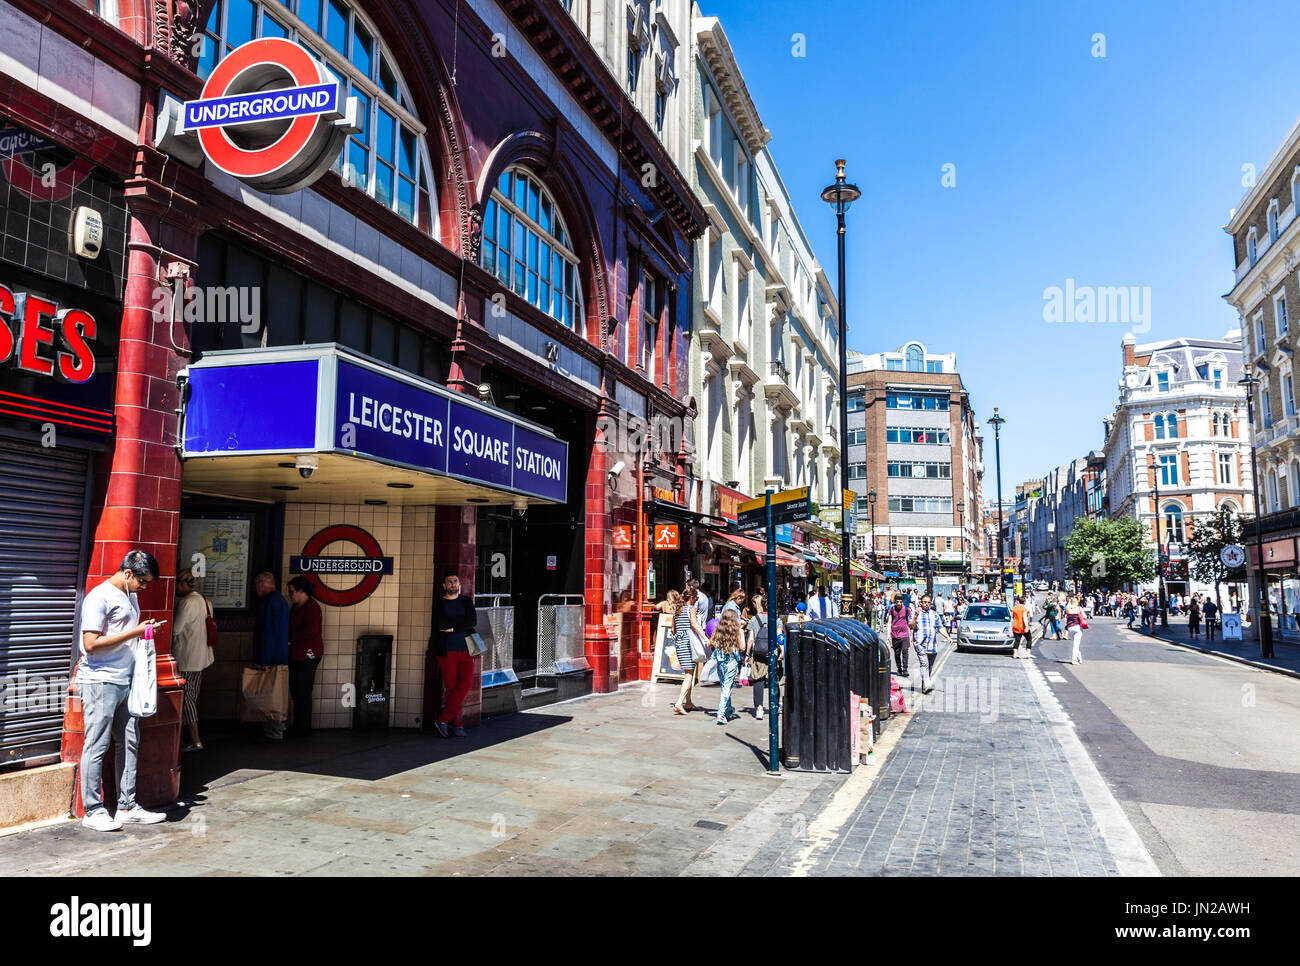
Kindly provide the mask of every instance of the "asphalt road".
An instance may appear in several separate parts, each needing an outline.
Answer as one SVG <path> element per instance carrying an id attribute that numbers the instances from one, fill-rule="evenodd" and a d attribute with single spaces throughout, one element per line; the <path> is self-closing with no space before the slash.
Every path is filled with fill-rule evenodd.
<path id="1" fill-rule="evenodd" d="M 1166 875 L 1282 876 L 1300 873 L 1300 680 L 1204 655 L 1127 630 L 1124 621 L 1099 616 L 1084 634 L 1081 666 L 1069 665 L 1070 642 L 1045 640 L 1035 647 L 1038 667 L 1076 727 L 1083 744 L 1161 870 Z"/>

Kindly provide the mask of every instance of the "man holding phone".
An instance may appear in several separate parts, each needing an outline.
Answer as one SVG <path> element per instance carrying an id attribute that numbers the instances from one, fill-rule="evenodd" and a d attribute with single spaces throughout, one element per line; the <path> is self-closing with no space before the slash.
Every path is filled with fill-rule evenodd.
<path id="1" fill-rule="evenodd" d="M 80 774 L 85 828 L 97 831 L 114 831 L 126 824 L 152 824 L 165 821 L 165 814 L 142 809 L 135 801 L 136 768 L 139 737 L 139 721 L 128 713 L 127 703 L 135 665 L 131 641 L 164 622 L 139 622 L 138 591 L 159 577 L 159 567 L 153 555 L 135 549 L 125 556 L 117 573 L 87 593 L 82 605 L 80 650 L 81 658 L 76 679 L 83 711 L 84 737 Z M 111 740 L 116 742 L 117 815 L 108 814 L 102 798 L 102 764 Z"/>

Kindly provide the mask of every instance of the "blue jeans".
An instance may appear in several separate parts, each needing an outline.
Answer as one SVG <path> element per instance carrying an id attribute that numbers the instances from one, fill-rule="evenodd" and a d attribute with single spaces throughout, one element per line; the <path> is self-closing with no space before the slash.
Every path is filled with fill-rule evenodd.
<path id="1" fill-rule="evenodd" d="M 731 697 L 738 676 L 739 666 L 739 653 L 725 654 L 719 651 L 715 651 L 714 655 L 716 659 L 721 685 L 721 694 L 718 705 L 717 716 L 718 721 L 725 721 L 735 715 Z"/>
<path id="2" fill-rule="evenodd" d="M 118 793 L 118 811 L 134 808 L 139 730 L 139 721 L 127 712 L 128 685 L 103 682 L 80 682 L 79 687 L 83 711 L 84 729 L 83 752 L 80 767 L 81 788 L 85 815 L 104 810 L 102 787 L 103 760 L 112 739 L 116 743 L 115 765 Z"/>

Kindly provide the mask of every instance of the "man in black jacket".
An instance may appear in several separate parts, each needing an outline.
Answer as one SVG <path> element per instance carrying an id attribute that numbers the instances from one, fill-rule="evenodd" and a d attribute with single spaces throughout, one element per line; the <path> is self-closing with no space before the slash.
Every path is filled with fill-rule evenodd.
<path id="1" fill-rule="evenodd" d="M 444 709 L 433 726 L 443 738 L 453 734 L 458 737 L 468 737 L 461 720 L 461 707 L 472 684 L 474 665 L 469 650 L 468 637 L 476 631 L 477 617 L 472 595 L 461 594 L 460 581 L 456 574 L 448 574 L 443 583 L 444 594 L 433 600 L 432 644 L 445 688 Z"/>

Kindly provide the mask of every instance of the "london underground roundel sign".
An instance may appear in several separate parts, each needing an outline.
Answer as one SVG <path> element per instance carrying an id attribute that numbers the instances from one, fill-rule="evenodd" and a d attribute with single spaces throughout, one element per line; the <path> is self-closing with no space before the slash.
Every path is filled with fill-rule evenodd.
<path id="1" fill-rule="evenodd" d="M 345 97 L 344 88 L 326 66 L 299 45 L 281 38 L 264 38 L 246 43 L 228 53 L 213 69 L 198 100 L 185 102 L 180 127 L 183 132 L 194 132 L 208 160 L 220 170 L 266 193 L 288 193 L 309 185 L 328 169 L 340 153 L 349 134 L 358 132 L 358 99 Z"/>

